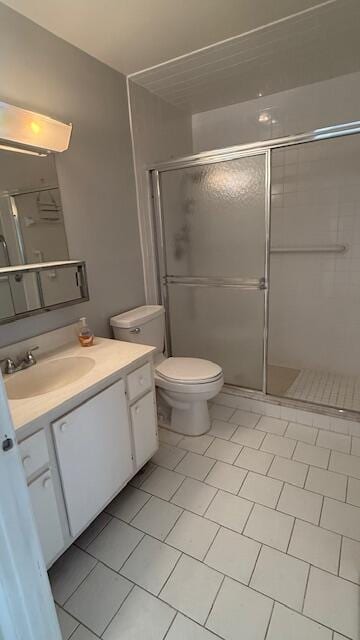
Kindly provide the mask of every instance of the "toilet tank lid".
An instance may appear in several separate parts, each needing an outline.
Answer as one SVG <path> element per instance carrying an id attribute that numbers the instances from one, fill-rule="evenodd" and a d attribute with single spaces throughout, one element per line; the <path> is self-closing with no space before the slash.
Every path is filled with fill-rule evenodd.
<path id="1" fill-rule="evenodd" d="M 163 306 L 159 305 L 145 305 L 128 311 L 115 316 L 111 317 L 110 322 L 110 326 L 121 328 L 131 328 L 140 324 L 144 324 L 157 317 L 164 314 L 165 311 Z"/>

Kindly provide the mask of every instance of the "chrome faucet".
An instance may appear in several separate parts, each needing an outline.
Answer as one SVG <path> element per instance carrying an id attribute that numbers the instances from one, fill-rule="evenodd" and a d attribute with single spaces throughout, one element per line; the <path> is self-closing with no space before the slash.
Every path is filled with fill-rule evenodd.
<path id="1" fill-rule="evenodd" d="M 15 373 L 20 370 L 28 368 L 36 364 L 36 359 L 32 352 L 38 349 L 40 347 L 35 346 L 25 352 L 24 356 L 17 362 L 13 359 L 9 357 L 4 359 L 0 361 L 0 364 L 5 362 L 4 371 L 5 374 L 11 374 Z"/>

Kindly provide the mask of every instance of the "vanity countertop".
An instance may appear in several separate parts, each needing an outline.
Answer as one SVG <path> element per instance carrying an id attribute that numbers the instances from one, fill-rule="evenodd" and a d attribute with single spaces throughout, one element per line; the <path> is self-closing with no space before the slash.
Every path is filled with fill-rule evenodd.
<path id="1" fill-rule="evenodd" d="M 126 373 L 142 361 L 148 360 L 155 349 L 150 346 L 102 338 L 95 338 L 93 346 L 84 348 L 77 342 L 68 343 L 53 351 L 38 358 L 38 364 L 61 358 L 72 357 L 85 357 L 95 360 L 92 369 L 77 379 L 49 392 L 20 399 L 8 399 L 13 422 L 18 438 L 22 430 L 44 417 L 51 420 L 58 415 L 66 413 L 75 400 L 79 404 L 116 380 L 121 373 Z M 25 370 L 4 377 L 6 382 L 15 376 L 26 376 L 33 368 Z"/>

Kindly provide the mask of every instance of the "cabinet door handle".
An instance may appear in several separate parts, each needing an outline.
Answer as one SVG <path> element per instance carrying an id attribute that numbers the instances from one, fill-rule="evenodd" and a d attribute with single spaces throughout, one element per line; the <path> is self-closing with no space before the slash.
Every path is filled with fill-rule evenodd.
<path id="1" fill-rule="evenodd" d="M 145 381 L 143 376 L 140 376 L 139 379 L 139 383 L 142 387 L 143 386 Z"/>
<path id="2" fill-rule="evenodd" d="M 43 480 L 43 485 L 44 489 L 46 489 L 50 486 L 51 482 L 51 479 L 52 478 L 48 477 Z"/>
<path id="3" fill-rule="evenodd" d="M 62 422 L 59 427 L 61 433 L 64 433 L 65 432 L 67 428 L 67 424 L 66 422 Z"/>
<path id="4" fill-rule="evenodd" d="M 22 462 L 24 466 L 25 467 L 29 464 L 31 460 L 31 456 L 29 455 L 25 455 L 22 460 Z"/>
<path id="5" fill-rule="evenodd" d="M 139 414 L 140 412 L 140 408 L 141 407 L 137 406 L 135 408 L 135 414 Z"/>

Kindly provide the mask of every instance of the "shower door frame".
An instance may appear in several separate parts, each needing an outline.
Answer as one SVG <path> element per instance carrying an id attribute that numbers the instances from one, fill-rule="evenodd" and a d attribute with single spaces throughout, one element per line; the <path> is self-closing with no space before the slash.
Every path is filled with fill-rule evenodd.
<path id="1" fill-rule="evenodd" d="M 203 152 L 156 164 L 147 168 L 148 182 L 150 186 L 153 205 L 152 214 L 154 222 L 154 236 L 155 256 L 158 278 L 158 289 L 161 301 L 166 310 L 166 350 L 171 353 L 171 341 L 166 271 L 166 250 L 164 236 L 164 223 L 161 203 L 160 180 L 160 173 L 172 170 L 217 163 L 257 155 L 265 155 L 265 209 L 264 214 L 266 231 L 264 281 L 263 286 L 254 286 L 254 282 L 248 281 L 242 283 L 242 288 L 259 289 L 264 289 L 263 365 L 263 383 L 261 391 L 249 388 L 227 384 L 227 388 L 233 392 L 261 401 L 268 401 L 297 409 L 309 410 L 313 412 L 334 416 L 348 417 L 359 421 L 360 412 L 312 403 L 306 401 L 267 394 L 267 372 L 269 325 L 270 255 L 271 199 L 271 154 L 274 149 L 290 147 L 301 144 L 351 135 L 360 134 L 360 120 L 316 129 L 309 132 Z M 191 280 L 203 281 L 202 286 L 206 286 L 206 278 L 191 278 Z M 232 286 L 224 283 L 223 279 L 219 278 L 218 286 Z M 193 286 L 199 286 L 194 282 Z"/>

